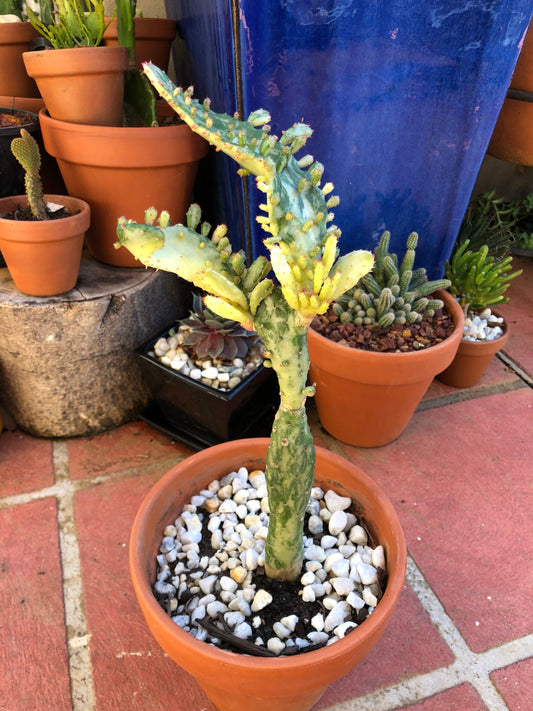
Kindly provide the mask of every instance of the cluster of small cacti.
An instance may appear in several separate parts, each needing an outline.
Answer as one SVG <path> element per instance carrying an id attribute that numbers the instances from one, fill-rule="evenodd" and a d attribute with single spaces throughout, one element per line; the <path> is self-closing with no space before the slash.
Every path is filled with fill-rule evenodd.
<path id="1" fill-rule="evenodd" d="M 46 204 L 44 200 L 40 173 L 41 159 L 38 145 L 34 138 L 25 129 L 21 129 L 20 133 L 20 137 L 13 139 L 11 143 L 11 150 L 13 154 L 25 170 L 25 187 L 29 205 L 33 216 L 39 220 L 48 219 Z"/>
<path id="2" fill-rule="evenodd" d="M 451 294 L 456 297 L 466 314 L 471 310 L 478 310 L 496 304 L 508 301 L 504 294 L 508 287 L 510 281 L 520 274 L 521 270 L 509 273 L 511 269 L 512 255 L 499 260 L 490 254 L 488 246 L 484 245 L 475 252 L 468 249 L 470 242 L 467 240 L 455 249 L 445 266 L 445 275 L 450 279 L 451 285 L 449 289 Z"/>
<path id="3" fill-rule="evenodd" d="M 200 210 L 196 205 L 188 211 L 187 225 L 169 225 L 169 216 L 152 210 L 145 212 L 145 225 L 132 223 L 124 218 L 119 219 L 117 247 L 124 246 L 145 265 L 174 272 L 208 293 L 203 300 L 207 307 L 225 318 L 233 319 L 258 333 L 265 347 L 266 362 L 276 370 L 280 392 L 280 406 L 275 418 L 266 464 L 270 513 L 269 532 L 266 547 L 266 572 L 271 577 L 293 579 L 298 578 L 303 558 L 303 520 L 314 478 L 315 451 L 305 409 L 306 398 L 315 392 L 307 383 L 309 364 L 306 333 L 315 315 L 326 312 L 330 302 L 352 287 L 372 268 L 373 258 L 369 252 L 357 251 L 338 258 L 337 247 L 340 230 L 333 225 L 330 210 L 339 200 L 331 195 L 333 187 L 329 182 L 320 188 L 323 166 L 308 155 L 297 161 L 293 155 L 303 147 L 312 132 L 307 125 L 300 123 L 283 132 L 279 139 L 270 133 L 269 114 L 263 110 L 254 111 L 246 121 L 211 111 L 208 99 L 201 104 L 192 97 L 192 90 L 184 91 L 174 85 L 162 70 L 148 63 L 143 69 L 158 92 L 194 131 L 239 163 L 241 175 L 255 174 L 258 188 L 266 195 L 261 208 L 266 214 L 257 219 L 268 236 L 264 241 L 271 260 L 259 256 L 248 268 L 243 252 L 233 252 L 225 226 L 216 227 L 210 238 L 211 226 L 201 222 Z M 272 268 L 278 283 L 268 276 Z"/>
<path id="4" fill-rule="evenodd" d="M 418 237 L 417 233 L 411 233 L 407 240 L 407 249 L 402 262 L 398 265 L 397 255 L 388 253 L 390 232 L 384 232 L 377 247 L 374 251 L 375 265 L 373 272 L 362 277 L 356 286 L 336 299 L 331 308 L 342 322 L 350 322 L 356 325 L 370 325 L 377 324 L 384 329 L 394 324 L 412 324 L 434 315 L 435 309 L 442 308 L 443 302 L 439 299 L 428 298 L 438 289 L 447 287 L 451 284 L 447 279 L 428 281 L 425 268 L 413 270 Z"/>
<path id="5" fill-rule="evenodd" d="M 180 323 L 184 336 L 182 345 L 191 347 L 198 359 L 210 358 L 231 361 L 237 358 L 245 358 L 251 346 L 258 339 L 256 334 L 243 328 L 237 321 L 222 318 L 203 306 L 201 299 L 196 293 L 193 298 L 193 307 L 189 317 L 182 319 Z"/>

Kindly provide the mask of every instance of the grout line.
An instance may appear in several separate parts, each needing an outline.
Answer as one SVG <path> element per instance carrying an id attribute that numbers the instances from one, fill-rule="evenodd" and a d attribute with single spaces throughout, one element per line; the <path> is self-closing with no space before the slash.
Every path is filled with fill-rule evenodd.
<path id="1" fill-rule="evenodd" d="M 67 443 L 63 441 L 53 441 L 53 462 L 57 485 L 58 483 L 57 504 L 60 554 L 63 580 L 63 591 L 70 677 L 71 694 L 73 711 L 92 711 L 96 706 L 93 683 L 90 650 L 90 635 L 88 631 L 85 609 L 81 573 L 81 561 L 75 522 L 74 493 L 75 489 L 69 480 L 69 467 Z"/>
<path id="2" fill-rule="evenodd" d="M 507 705 L 490 678 L 490 673 L 495 670 L 523 660 L 533 656 L 533 634 L 507 643 L 479 654 L 472 652 L 422 575 L 413 560 L 408 558 L 406 580 L 412 588 L 441 636 L 456 658 L 454 662 L 448 666 L 422 674 L 418 674 L 407 680 L 385 688 L 381 688 L 364 696 L 351 699 L 333 706 L 323 711 L 394 711 L 465 683 L 470 684 L 477 692 L 488 711 L 508 711 Z"/>
<path id="3" fill-rule="evenodd" d="M 484 397 L 510 392 L 527 387 L 525 383 L 518 379 L 507 383 L 502 383 L 471 388 L 460 389 L 456 392 L 445 395 L 439 397 L 421 401 L 417 407 L 416 412 L 424 411 L 461 402 L 468 401 Z"/>
<path id="4" fill-rule="evenodd" d="M 526 383 L 531 387 L 533 387 L 533 378 L 510 358 L 504 351 L 499 351 L 496 356 L 509 368 L 517 375 Z"/>

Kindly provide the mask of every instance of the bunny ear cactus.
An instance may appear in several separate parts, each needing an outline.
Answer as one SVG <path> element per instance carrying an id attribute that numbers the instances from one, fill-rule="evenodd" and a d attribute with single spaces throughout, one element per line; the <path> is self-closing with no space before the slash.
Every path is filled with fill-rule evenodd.
<path id="1" fill-rule="evenodd" d="M 281 134 L 279 139 L 270 133 L 268 111 L 254 111 L 246 121 L 211 111 L 208 99 L 201 104 L 193 98 L 192 91 L 175 87 L 165 73 L 151 64 L 144 64 L 144 71 L 158 92 L 194 131 L 239 163 L 241 175 L 255 174 L 258 188 L 266 195 L 261 208 L 265 214 L 257 218 L 267 235 L 264 243 L 270 253 L 270 261 L 261 255 L 247 268 L 243 252 L 233 252 L 225 226 L 218 226 L 209 237 L 211 226 L 201 222 L 200 208 L 195 205 L 189 209 L 186 225 L 169 225 L 169 214 L 158 215 L 153 208 L 146 211 L 144 226 L 121 218 L 117 227 L 118 246 L 125 246 L 145 265 L 174 272 L 209 293 L 204 299 L 207 307 L 225 318 L 237 320 L 246 328 L 255 330 L 264 342 L 268 364 L 276 370 L 280 391 L 280 406 L 275 418 L 267 456 L 266 471 L 270 511 L 270 524 L 265 554 L 267 576 L 294 581 L 300 573 L 303 557 L 303 522 L 314 478 L 315 451 L 305 409 L 306 398 L 315 392 L 306 385 L 309 365 L 307 332 L 314 315 L 326 312 L 330 302 L 352 287 L 373 267 L 371 252 L 357 251 L 337 257 L 338 228 L 328 224 L 334 218 L 329 209 L 338 204 L 338 198 L 330 195 L 333 187 L 329 182 L 320 188 L 323 166 L 308 155 L 298 161 L 293 155 L 304 146 L 312 131 L 307 125 L 299 123 Z M 272 268 L 277 282 L 268 276 Z"/>
<path id="2" fill-rule="evenodd" d="M 20 132 L 20 137 L 13 139 L 11 143 L 11 150 L 13 154 L 25 170 L 25 187 L 29 205 L 33 216 L 38 220 L 43 220 L 48 219 L 48 216 L 43 195 L 42 185 L 39 172 L 41 164 L 41 158 L 38 145 L 34 138 L 23 128 Z"/>

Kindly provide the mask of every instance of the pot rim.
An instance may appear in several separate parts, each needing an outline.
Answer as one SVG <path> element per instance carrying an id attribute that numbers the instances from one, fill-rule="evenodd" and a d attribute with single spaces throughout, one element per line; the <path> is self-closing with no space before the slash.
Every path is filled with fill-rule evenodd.
<path id="1" fill-rule="evenodd" d="M 448 349 L 454 342 L 458 346 L 462 338 L 464 319 L 464 313 L 455 298 L 445 290 L 439 289 L 434 292 L 435 296 L 443 300 L 447 310 L 452 315 L 455 327 L 452 333 L 443 341 L 426 349 L 399 353 L 391 352 L 377 352 L 360 349 L 352 348 L 337 343 L 320 334 L 311 328 L 309 328 L 308 336 L 311 348 L 314 344 L 318 348 L 326 348 L 331 349 L 331 360 L 345 368 L 354 368 L 354 359 L 363 366 L 367 364 L 373 364 L 377 359 L 382 362 L 383 369 L 393 366 L 400 362 L 412 368 L 416 368 L 417 363 L 431 359 L 439 359 L 444 351 Z"/>
<path id="2" fill-rule="evenodd" d="M 20 231 L 27 232 L 29 225 L 37 241 L 43 238 L 50 230 L 51 225 L 56 228 L 59 240 L 63 239 L 65 230 L 59 230 L 58 221 L 49 220 L 35 221 L 19 221 L 9 220 L 0 217 L 0 222 L 8 227 L 1 237 L 2 241 L 21 242 Z M 78 233 L 87 231 L 90 223 L 90 205 L 83 199 L 67 195 L 44 194 L 43 196 L 46 202 L 51 202 L 71 208 L 75 207 L 79 208 L 80 212 L 60 219 L 63 227 L 72 222 L 80 222 L 76 229 Z M 18 204 L 28 206 L 28 199 L 26 195 L 0 197 L 0 212 L 7 212 Z M 66 232 L 70 232 L 70 228 L 66 228 Z"/>
<path id="3" fill-rule="evenodd" d="M 169 488 L 183 466 L 199 468 L 212 459 L 223 449 L 243 449 L 243 462 L 247 460 L 244 451 L 250 450 L 249 461 L 259 458 L 264 462 L 270 438 L 251 438 L 222 443 L 196 453 L 171 469 L 151 488 L 139 508 L 132 527 L 129 544 L 129 563 L 136 595 L 142 599 L 153 616 L 158 627 L 163 628 L 167 634 L 178 637 L 182 645 L 188 648 L 190 654 L 199 655 L 207 654 L 224 667 L 280 672 L 279 666 L 283 664 L 283 673 L 311 666 L 326 659 L 331 662 L 368 639 L 391 615 L 403 586 L 407 555 L 405 539 L 398 516 L 389 499 L 371 478 L 351 462 L 321 447 L 316 447 L 317 469 L 321 458 L 330 459 L 341 467 L 347 467 L 355 472 L 362 487 L 371 492 L 374 498 L 379 500 L 386 519 L 392 522 L 391 527 L 397 535 L 395 556 L 386 562 L 400 573 L 389 577 L 386 589 L 377 607 L 357 629 L 342 639 L 321 649 L 290 657 L 254 657 L 227 651 L 196 639 L 173 622 L 160 606 L 154 596 L 137 545 L 145 529 L 144 521 L 155 499 Z M 319 472 L 315 481 L 320 482 L 321 478 Z"/>

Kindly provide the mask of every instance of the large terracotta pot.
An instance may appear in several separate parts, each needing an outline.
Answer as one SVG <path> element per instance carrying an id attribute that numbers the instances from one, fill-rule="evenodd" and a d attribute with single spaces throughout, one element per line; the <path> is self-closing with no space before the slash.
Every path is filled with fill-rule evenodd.
<path id="1" fill-rule="evenodd" d="M 0 94 L 9 97 L 39 97 L 39 91 L 34 80 L 27 74 L 23 60 L 23 53 L 29 50 L 30 45 L 39 35 L 29 22 L 12 22 L 8 23 L 0 23 Z"/>
<path id="2" fill-rule="evenodd" d="M 171 46 L 176 34 L 176 21 L 165 18 L 134 17 L 135 37 L 135 49 L 136 65 L 138 69 L 142 69 L 142 63 L 150 61 L 165 71 L 168 71 Z M 104 46 L 116 46 L 118 42 L 117 20 L 113 19 L 104 33 L 103 42 Z"/>
<path id="3" fill-rule="evenodd" d="M 463 333 L 464 315 L 456 300 L 445 291 L 437 291 L 436 295 L 443 300 L 447 309 L 453 316 L 455 328 L 451 336 L 441 343 L 424 350 L 401 353 L 377 353 L 351 348 L 335 343 L 310 329 L 308 339 L 310 358 L 310 381 L 316 384 L 316 406 L 322 426 L 337 439 L 355 446 L 368 447 L 382 446 L 394 440 L 402 433 L 434 377 L 450 364 L 456 352 Z"/>
<path id="4" fill-rule="evenodd" d="M 480 381 L 496 353 L 503 348 L 509 336 L 510 330 L 509 323 L 505 319 L 502 326 L 503 334 L 498 338 L 491 341 L 471 341 L 461 340 L 456 354 L 451 364 L 441 373 L 436 378 L 448 385 L 459 388 L 466 388 L 471 387 Z M 493 315 L 500 317 L 502 315 L 492 310 Z"/>
<path id="5" fill-rule="evenodd" d="M 504 102 L 488 147 L 488 153 L 495 158 L 523 165 L 533 165 L 533 31 L 530 27 L 525 39 L 513 73 L 507 97 Z"/>
<path id="6" fill-rule="evenodd" d="M 90 206 L 81 200 L 67 196 L 45 195 L 47 201 L 68 207 L 72 212 L 79 211 L 71 216 L 59 219 L 39 221 L 17 221 L 0 218 L 0 247 L 10 274 L 16 286 L 22 293 L 33 296 L 51 296 L 70 291 L 76 284 L 81 259 L 84 237 L 90 221 Z M 0 215 L 28 205 L 26 196 L 14 196 L 0 199 Z"/>
<path id="7" fill-rule="evenodd" d="M 24 53 L 23 58 L 28 74 L 35 79 L 50 115 L 59 120 L 85 124 L 104 126 L 121 126 L 124 90 L 124 74 L 127 68 L 127 49 L 123 47 L 77 47 L 65 49 L 49 49 Z"/>
<path id="8" fill-rule="evenodd" d="M 117 219 L 122 216 L 144 223 L 144 210 L 150 206 L 169 211 L 173 223 L 183 220 L 188 209 L 199 160 L 207 153 L 208 143 L 184 125 L 153 127 L 101 127 L 75 124 L 52 119 L 45 109 L 39 115 L 44 144 L 47 152 L 56 158 L 69 194 L 82 198 L 90 204 L 92 213 L 91 226 L 87 234 L 87 244 L 92 255 L 100 261 L 114 266 L 141 267 L 141 263 L 125 248 L 115 249 Z"/>
<path id="9" fill-rule="evenodd" d="M 165 614 L 152 594 L 151 584 L 155 577 L 155 560 L 164 527 L 175 518 L 189 498 L 212 481 L 241 466 L 264 469 L 268 438 L 238 440 L 211 447 L 183 461 L 167 473 L 152 489 L 140 507 L 132 529 L 130 541 L 130 571 L 138 600 L 151 632 L 167 654 L 181 667 L 193 675 L 219 711 L 307 711 L 316 703 L 329 684 L 346 674 L 366 656 L 378 641 L 392 613 L 403 586 L 406 562 L 406 548 L 400 522 L 390 502 L 371 479 L 350 462 L 323 449 L 317 448 L 316 483 L 325 485 L 354 500 L 355 513 L 363 518 L 374 536 L 385 547 L 389 577 L 384 595 L 372 614 L 355 630 L 341 640 L 322 649 L 293 657 L 276 659 L 255 657 L 224 651 L 197 640 L 179 627 Z"/>

